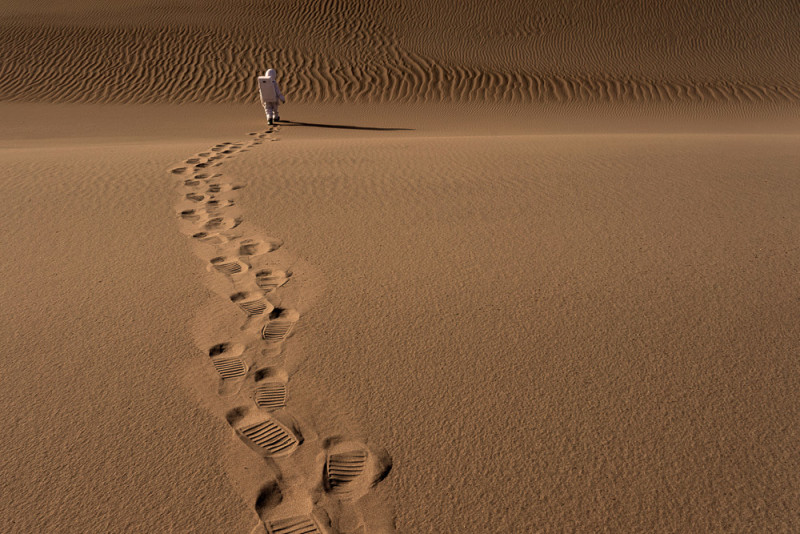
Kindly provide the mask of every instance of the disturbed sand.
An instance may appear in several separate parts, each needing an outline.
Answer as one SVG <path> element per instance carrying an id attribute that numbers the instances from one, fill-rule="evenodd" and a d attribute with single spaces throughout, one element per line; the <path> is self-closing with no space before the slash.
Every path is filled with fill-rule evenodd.
<path id="1" fill-rule="evenodd" d="M 347 532 L 792 532 L 800 527 L 797 411 L 800 292 L 800 95 L 797 26 L 800 10 L 790 1 L 760 7 L 677 2 L 669 10 L 642 3 L 575 6 L 512 1 L 490 8 L 473 1 L 443 8 L 409 3 L 292 3 L 272 11 L 257 2 L 177 4 L 128 1 L 108 8 L 92 2 L 38 5 L 7 0 L 0 35 L 0 183 L 6 200 L 2 214 L 2 416 L 10 424 L 0 440 L 2 532 Z M 276 66 L 288 101 L 280 125 L 267 129 L 251 83 L 266 66 Z"/>

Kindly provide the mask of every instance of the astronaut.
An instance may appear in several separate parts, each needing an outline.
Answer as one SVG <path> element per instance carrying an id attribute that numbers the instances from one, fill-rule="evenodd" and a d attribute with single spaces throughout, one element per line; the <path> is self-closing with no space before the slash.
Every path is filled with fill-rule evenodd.
<path id="1" fill-rule="evenodd" d="M 273 69 L 269 69 L 264 76 L 258 77 L 258 81 L 262 105 L 264 106 L 269 125 L 273 125 L 276 121 L 280 121 L 278 110 L 279 101 L 285 104 L 285 98 L 281 92 L 279 85 L 276 79 L 276 71 Z"/>

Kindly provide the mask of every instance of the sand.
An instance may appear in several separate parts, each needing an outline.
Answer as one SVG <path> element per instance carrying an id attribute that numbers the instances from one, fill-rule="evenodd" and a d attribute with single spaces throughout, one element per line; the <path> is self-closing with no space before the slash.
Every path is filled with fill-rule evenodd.
<path id="1" fill-rule="evenodd" d="M 459 3 L 449 6 L 370 2 L 284 4 L 269 10 L 258 2 L 174 4 L 127 1 L 110 7 L 87 1 L 76 3 L 5 3 L 0 40 L 0 186 L 5 193 L 2 215 L 2 416 L 9 423 L 0 440 L 2 532 L 357 532 L 792 532 L 800 528 L 800 483 L 797 457 L 800 233 L 798 8 L 792 2 L 722 5 L 676 2 L 666 9 L 648 4 Z M 288 99 L 277 127 L 267 127 L 250 82 L 266 66 L 275 66 Z"/>
<path id="2" fill-rule="evenodd" d="M 784 431 L 795 419 L 797 329 L 791 317 L 797 305 L 797 183 L 797 137 L 661 136 L 533 136 L 347 141 L 286 141 L 269 156 L 277 168 L 248 191 L 245 210 L 310 256 L 327 258 L 321 270 L 333 273 L 324 298 L 302 327 L 307 351 L 320 356 L 314 371 L 297 374 L 298 387 L 334 392 L 336 404 L 353 403 L 352 412 L 391 448 L 398 471 L 395 492 L 402 531 L 510 532 L 549 531 L 719 531 L 778 530 L 796 520 L 793 492 L 799 482 L 789 453 L 797 443 Z M 254 156 L 233 163 L 232 172 L 249 176 L 263 163 Z M 280 201 L 261 211 L 252 199 L 267 197 L 280 190 Z M 324 170 L 310 162 L 326 161 Z"/>

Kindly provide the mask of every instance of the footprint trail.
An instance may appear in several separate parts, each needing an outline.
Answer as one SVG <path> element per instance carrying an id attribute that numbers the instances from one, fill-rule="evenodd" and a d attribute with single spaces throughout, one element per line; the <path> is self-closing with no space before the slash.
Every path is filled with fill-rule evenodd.
<path id="1" fill-rule="evenodd" d="M 231 429 L 231 446 L 235 448 L 238 464 L 230 466 L 227 473 L 254 512 L 257 523 L 251 534 L 281 533 L 360 534 L 395 531 L 394 520 L 386 506 L 376 501 L 370 490 L 388 475 L 393 462 L 386 451 L 359 437 L 332 435 L 323 437 L 292 408 L 291 377 L 304 359 L 301 350 L 291 347 L 301 315 L 299 303 L 304 291 L 291 255 L 283 246 L 283 240 L 267 235 L 247 222 L 236 201 L 246 184 L 233 180 L 220 171 L 224 162 L 269 141 L 277 141 L 280 125 L 261 132 L 250 132 L 248 142 L 222 142 L 192 156 L 167 171 L 176 183 L 178 199 L 174 209 L 180 232 L 192 241 L 195 254 L 206 264 L 206 271 L 197 277 L 218 299 L 206 318 L 207 324 L 222 325 L 211 329 L 219 339 L 208 340 L 209 332 L 195 336 L 198 347 L 205 355 L 204 373 L 217 383 L 216 391 L 207 396 L 211 411 L 222 416 Z M 245 473 L 260 473 L 263 479 L 237 481 Z"/>

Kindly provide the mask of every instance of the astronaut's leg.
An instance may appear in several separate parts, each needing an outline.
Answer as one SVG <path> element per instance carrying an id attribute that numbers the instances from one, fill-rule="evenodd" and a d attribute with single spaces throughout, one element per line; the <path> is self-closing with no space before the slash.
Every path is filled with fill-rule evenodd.
<path id="1" fill-rule="evenodd" d="M 266 102 L 265 107 L 268 122 L 269 126 L 274 124 L 275 109 L 275 104 L 271 102 Z"/>
<path id="2" fill-rule="evenodd" d="M 279 103 L 275 101 L 274 106 L 274 121 L 276 122 L 280 121 L 280 118 L 278 110 Z"/>

